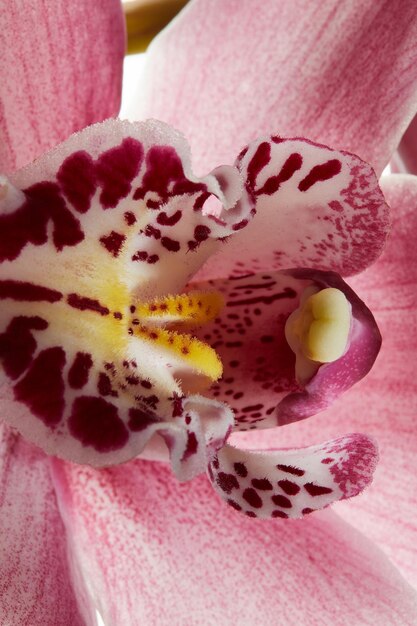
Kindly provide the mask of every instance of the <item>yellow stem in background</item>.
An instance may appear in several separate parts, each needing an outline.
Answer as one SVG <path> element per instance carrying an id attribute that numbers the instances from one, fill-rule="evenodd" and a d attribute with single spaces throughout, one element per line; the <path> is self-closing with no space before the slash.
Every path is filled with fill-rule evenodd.
<path id="1" fill-rule="evenodd" d="M 123 4 L 126 19 L 127 35 L 127 54 L 133 54 L 145 51 L 152 40 L 175 16 L 187 3 L 188 0 L 125 0 Z"/>

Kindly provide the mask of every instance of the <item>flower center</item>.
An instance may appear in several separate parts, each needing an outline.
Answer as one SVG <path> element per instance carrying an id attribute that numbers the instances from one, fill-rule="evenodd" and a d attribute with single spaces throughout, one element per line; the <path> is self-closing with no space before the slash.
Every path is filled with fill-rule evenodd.
<path id="1" fill-rule="evenodd" d="M 198 373 L 208 377 L 211 381 L 216 381 L 221 377 L 223 369 L 221 361 L 215 350 L 203 342 L 188 334 L 179 331 L 181 329 L 203 324 L 212 320 L 218 316 L 223 304 L 222 296 L 216 292 L 192 292 L 187 294 L 172 295 L 155 299 L 149 303 L 138 302 L 130 307 L 131 316 L 128 329 L 128 333 L 157 347 L 170 352 L 181 361 L 189 365 Z M 168 323 L 171 328 L 162 328 Z"/>
<path id="2" fill-rule="evenodd" d="M 287 319 L 285 331 L 287 341 L 297 358 L 296 369 L 297 376 L 301 378 L 307 377 L 309 373 L 317 369 L 318 364 L 334 362 L 345 353 L 348 343 L 352 317 L 350 304 L 342 291 L 335 288 L 328 288 L 320 290 L 314 287 L 309 287 L 302 295 L 300 305 Z"/>

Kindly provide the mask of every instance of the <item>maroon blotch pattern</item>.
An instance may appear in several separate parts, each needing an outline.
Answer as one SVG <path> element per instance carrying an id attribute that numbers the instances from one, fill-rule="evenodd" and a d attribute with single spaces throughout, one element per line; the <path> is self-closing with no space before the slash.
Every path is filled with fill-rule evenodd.
<path id="1" fill-rule="evenodd" d="M 84 151 L 78 151 L 69 156 L 62 164 L 57 174 L 57 179 L 65 195 L 74 207 L 79 213 L 85 213 L 90 209 L 91 203 L 97 184 L 97 179 L 94 162 L 90 154 Z"/>
<path id="2" fill-rule="evenodd" d="M 55 426 L 61 421 L 65 406 L 64 397 L 65 385 L 62 372 L 66 361 L 65 352 L 60 346 L 41 351 L 30 366 L 23 379 L 14 386 L 14 394 L 16 399 L 24 404 L 40 419 L 50 426 Z"/>
<path id="3" fill-rule="evenodd" d="M 129 137 L 124 139 L 119 146 L 112 148 L 100 155 L 96 163 L 96 170 L 97 178 L 102 188 L 100 199 L 103 208 L 108 209 L 116 207 L 119 201 L 127 196 L 131 190 L 131 184 L 133 180 L 139 172 L 144 156 L 144 152 L 142 144 L 138 141 Z"/>
<path id="4" fill-rule="evenodd" d="M 16 301 L 26 301 L 31 302 L 42 301 L 51 303 L 56 302 L 62 299 L 63 295 L 61 292 L 28 282 L 9 280 L 0 280 L 0 299 L 12 299 Z"/>
<path id="5" fill-rule="evenodd" d="M 70 433 L 85 446 L 90 446 L 100 452 L 108 452 L 116 450 L 124 446 L 128 440 L 129 436 L 128 431 L 123 422 L 119 417 L 117 409 L 114 405 L 103 399 L 90 396 L 81 396 L 75 400 L 68 423 Z"/>
<path id="6" fill-rule="evenodd" d="M 0 216 L 0 262 L 16 259 L 27 244 L 41 245 L 47 242 L 49 222 L 53 225 L 52 239 L 57 250 L 61 250 L 66 246 L 74 246 L 81 242 L 84 238 L 80 222 L 68 209 L 57 185 L 51 182 L 40 182 L 24 190 L 26 201 L 21 207 L 12 213 Z"/>
<path id="7" fill-rule="evenodd" d="M 28 317 L 20 316 L 13 319 L 7 327 L 6 332 L 0 335 L 0 357 L 2 361 L 5 372 L 12 380 L 16 379 L 29 367 L 37 347 L 37 344 L 31 331 L 36 330 L 44 330 L 48 327 L 48 323 L 38 316 L 32 317 Z"/>
<path id="8" fill-rule="evenodd" d="M 93 363 L 92 357 L 89 353 L 77 352 L 77 353 L 68 373 L 68 383 L 72 389 L 80 389 L 84 387 L 87 383 L 89 378 L 89 373 Z"/>

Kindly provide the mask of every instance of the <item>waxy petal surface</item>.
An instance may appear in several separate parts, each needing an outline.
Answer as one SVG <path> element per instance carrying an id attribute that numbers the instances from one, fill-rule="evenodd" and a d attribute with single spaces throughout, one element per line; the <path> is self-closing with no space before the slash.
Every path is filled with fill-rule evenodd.
<path id="1" fill-rule="evenodd" d="M 74 626 L 82 626 L 86 623 L 80 614 L 72 584 L 72 580 L 66 554 L 66 537 L 50 475 L 49 460 L 38 450 L 23 440 L 2 423 L 0 443 L 1 458 L 0 469 L 1 474 L 0 491 L 0 620 L 3 625 L 57 626 L 57 624 L 70 624 Z"/>
<path id="2" fill-rule="evenodd" d="M 136 461 L 122 467 L 99 471 L 66 465 L 55 466 L 55 477 L 62 512 L 71 542 L 72 556 L 78 561 L 80 578 L 88 579 L 92 605 L 97 606 L 106 624 L 165 626 L 185 623 L 191 626 L 244 625 L 281 623 L 296 626 L 306 622 L 306 614 L 317 617 L 323 626 L 391 624 L 411 626 L 417 618 L 415 594 L 374 546 L 332 514 L 313 516 L 302 521 L 277 520 L 258 522 L 239 514 L 216 498 L 204 476 L 184 485 L 179 485 L 162 464 Z"/>
<path id="3" fill-rule="evenodd" d="M 44 2 L 40 0 L 33 0 L 29 3 L 22 0 L 17 2 L 8 3 L 7 9 L 3 10 L 0 19 L 2 66 L 2 87 L 0 109 L 0 171 L 11 172 L 23 166 L 73 133 L 87 125 L 117 115 L 120 103 L 122 68 L 124 52 L 124 19 L 120 3 L 116 0 L 105 0 L 98 6 L 86 0 Z"/>
<path id="4" fill-rule="evenodd" d="M 215 321 L 198 330 L 196 334 L 215 348 L 223 362 L 223 377 L 210 388 L 213 397 L 230 405 L 235 413 L 235 430 L 248 430 L 281 426 L 310 416 L 328 407 L 343 393 L 367 374 L 375 361 L 381 344 L 381 337 L 372 314 L 366 306 L 339 276 L 333 273 L 296 269 L 280 272 L 274 272 L 195 284 L 198 289 L 214 289 L 223 295 L 225 306 Z M 332 363 L 319 364 L 304 382 L 296 379 L 295 356 L 286 339 L 285 328 L 288 317 L 298 307 L 303 293 L 312 287 L 316 289 L 336 288 L 344 293 L 352 309 L 352 319 L 347 351 L 338 359 Z"/>
<path id="5" fill-rule="evenodd" d="M 383 249 L 389 228 L 389 211 L 372 168 L 354 155 L 333 150 L 305 139 L 282 139 L 278 137 L 266 137 L 253 142 L 247 150 L 243 150 L 238 161 L 248 191 L 256 200 L 257 214 L 251 223 L 206 264 L 200 275 L 206 277 L 244 274 L 293 267 L 311 267 L 336 271 L 343 275 L 359 272 L 375 261 Z"/>
<path id="6" fill-rule="evenodd" d="M 417 388 L 416 376 L 417 314 L 417 264 L 415 238 L 417 227 L 417 181 L 415 177 L 402 175 L 384 178 L 382 182 L 387 199 L 392 208 L 394 220 L 391 238 L 381 259 L 370 269 L 352 281 L 356 291 L 365 297 L 374 314 L 383 338 L 381 352 L 370 374 L 330 409 L 308 420 L 277 430 L 251 432 L 234 436 L 233 445 L 267 449 L 280 446 L 310 445 L 313 441 L 341 436 L 348 428 L 365 432 L 378 442 L 380 458 L 373 483 L 362 498 L 338 505 L 338 511 L 380 545 L 385 552 L 412 584 L 416 585 L 415 549 L 417 534 L 415 519 L 417 486 L 416 481 L 415 462 L 417 447 L 417 436 L 415 423 Z"/>
<path id="7" fill-rule="evenodd" d="M 133 123 L 110 120 L 83 130 L 10 178 L 13 184 L 1 179 L 0 252 L 0 284 L 1 314 L 0 355 L 4 371 L 2 375 L 11 385 L 2 389 L 5 419 L 49 453 L 96 465 L 121 462 L 137 455 L 157 429 L 169 438 L 176 465 L 197 453 L 205 428 L 196 418 L 176 410 L 175 400 L 182 395 L 180 381 L 194 368 L 203 375 L 207 353 L 216 364 L 214 352 L 185 337 L 142 322 L 134 304 L 152 303 L 154 298 L 180 292 L 215 244 L 249 219 L 254 208 L 235 168 L 223 166 L 201 180 L 191 174 L 188 146 L 182 136 L 160 122 Z M 220 445 L 230 430 L 231 413 L 217 402 L 211 405 L 220 423 L 214 437 Z M 202 211 L 210 195 L 224 208 L 214 219 Z M 174 418 L 189 420 L 186 427 Z M 200 472 L 207 464 L 200 462 Z"/>
<path id="8" fill-rule="evenodd" d="M 197 170 L 210 168 L 214 162 L 230 162 L 244 144 L 271 130 L 283 136 L 305 136 L 315 141 L 357 154 L 381 173 L 415 112 L 417 84 L 417 19 L 414 0 L 400 2 L 364 0 L 342 3 L 337 0 L 326 0 L 318 4 L 303 0 L 291 2 L 266 0 L 255 7 L 249 2 L 215 0 L 209 3 L 199 0 L 188 5 L 172 24 L 155 40 L 148 53 L 147 68 L 140 79 L 136 104 L 132 112 L 135 120 L 151 115 L 177 126 L 190 140 Z"/>

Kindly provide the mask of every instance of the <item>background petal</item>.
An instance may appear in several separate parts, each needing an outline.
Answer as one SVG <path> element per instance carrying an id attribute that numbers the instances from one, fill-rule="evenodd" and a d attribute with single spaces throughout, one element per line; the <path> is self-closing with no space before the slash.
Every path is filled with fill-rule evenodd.
<path id="1" fill-rule="evenodd" d="M 411 626 L 417 618 L 415 595 L 376 548 L 359 533 L 332 515 L 314 516 L 302 521 L 277 520 L 258 523 L 226 506 L 213 494 L 206 478 L 200 477 L 191 483 L 180 485 L 163 464 L 137 461 L 123 467 L 100 471 L 60 464 L 54 468 L 61 507 L 70 537 L 73 556 L 79 563 L 79 573 L 88 580 L 89 588 L 106 624 L 161 626 L 199 626 L 273 624 L 298 625 L 315 621 L 324 626 L 394 624 Z"/>
<path id="2" fill-rule="evenodd" d="M 338 505 L 338 511 L 380 545 L 411 583 L 417 584 L 415 549 L 417 541 L 416 507 L 417 479 L 415 464 L 417 449 L 417 377 L 417 249 L 415 245 L 415 234 L 417 230 L 417 177 L 398 175 L 382 179 L 384 191 L 393 210 L 394 219 L 392 236 L 385 252 L 377 263 L 351 282 L 357 293 L 366 300 L 374 314 L 383 338 L 382 349 L 370 374 L 330 409 L 304 422 L 269 431 L 254 431 L 249 434 L 240 434 L 235 442 L 242 446 L 244 437 L 247 447 L 268 448 L 276 446 L 310 445 L 353 430 L 361 431 L 376 438 L 380 452 L 380 460 L 372 486 L 359 499 Z"/>
<path id="3" fill-rule="evenodd" d="M 92 123 L 117 114 L 119 109 L 124 48 L 124 20 L 119 0 L 104 0 L 98 5 L 87 0 L 57 0 L 51 3 L 40 0 L 19 0 L 8 4 L 7 10 L 2 11 L 0 21 L 2 64 L 2 96 L 0 104 L 0 169 L 9 172 L 21 167 L 74 132 Z"/>
<path id="4" fill-rule="evenodd" d="M 291 2 L 268 0 L 256 4 L 236 0 L 207 2 L 198 0 L 189 4 L 172 25 L 157 38 L 150 48 L 147 65 L 138 87 L 137 107 L 131 113 L 138 118 L 153 116 L 168 122 L 184 132 L 191 144 L 196 165 L 205 170 L 220 162 L 231 163 L 242 146 L 264 133 L 277 132 L 283 137 L 304 136 L 333 147 L 353 152 L 372 165 L 380 174 L 416 110 L 415 97 L 417 89 L 417 17 L 414 0 L 400 2 L 364 0 L 342 3 L 337 0 L 326 0 L 318 4 L 303 0 Z"/>
<path id="5" fill-rule="evenodd" d="M 0 620 L 3 625 L 55 626 L 60 625 L 83 626 L 84 622 L 80 615 L 71 582 L 66 555 L 65 532 L 58 510 L 55 494 L 50 477 L 49 460 L 35 448 L 26 443 L 6 426 L 1 425 L 0 448 L 0 505 Z"/>
<path id="6" fill-rule="evenodd" d="M 417 116 L 415 116 L 408 127 L 402 138 L 397 151 L 393 157 L 391 164 L 394 171 L 417 174 Z"/>

